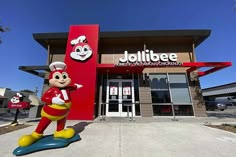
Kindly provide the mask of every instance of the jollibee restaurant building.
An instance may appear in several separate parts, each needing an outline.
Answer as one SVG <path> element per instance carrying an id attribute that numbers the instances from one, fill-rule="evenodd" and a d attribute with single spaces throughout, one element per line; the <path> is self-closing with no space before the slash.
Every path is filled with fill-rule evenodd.
<path id="1" fill-rule="evenodd" d="M 137 117 L 151 117 L 176 116 L 188 116 L 203 117 L 207 116 L 200 85 L 199 78 L 227 67 L 231 66 L 231 62 L 196 62 L 195 48 L 201 44 L 208 38 L 211 32 L 210 30 L 159 30 L 137 31 L 103 32 L 99 32 L 99 25 L 72 25 L 70 29 L 69 33 L 39 33 L 33 34 L 34 39 L 45 48 L 48 54 L 47 65 L 20 66 L 19 69 L 44 78 L 43 93 L 49 88 L 48 80 L 49 70 L 48 65 L 55 61 L 64 61 L 67 65 L 67 70 L 71 78 L 73 83 L 83 84 L 83 87 L 72 93 L 72 107 L 67 119 L 86 120 L 92 120 L 103 115 L 110 117 L 127 117 L 128 114 Z M 208 67 L 206 71 L 201 71 L 201 67 Z"/>

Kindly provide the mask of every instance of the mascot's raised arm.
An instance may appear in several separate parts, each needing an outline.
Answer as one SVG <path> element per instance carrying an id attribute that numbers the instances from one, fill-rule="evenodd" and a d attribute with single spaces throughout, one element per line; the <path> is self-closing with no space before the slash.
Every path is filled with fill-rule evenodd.
<path id="1" fill-rule="evenodd" d="M 72 128 L 65 129 L 64 130 L 67 117 L 67 115 L 70 109 L 71 105 L 71 101 L 70 92 L 77 89 L 82 87 L 82 85 L 77 84 L 71 85 L 71 79 L 66 71 L 66 64 L 62 62 L 54 62 L 49 65 L 51 72 L 49 76 L 49 83 L 51 87 L 44 93 L 42 97 L 42 101 L 46 103 L 45 104 L 42 109 L 41 112 L 41 119 L 36 128 L 34 132 L 33 132 L 29 135 L 24 135 L 19 139 L 18 143 L 20 147 L 24 147 L 28 146 L 37 141 L 43 137 L 43 133 L 44 131 L 52 121 L 57 121 L 57 127 L 55 132 L 53 136 L 56 138 L 61 138 L 68 139 L 72 138 L 75 134 L 75 130 Z"/>

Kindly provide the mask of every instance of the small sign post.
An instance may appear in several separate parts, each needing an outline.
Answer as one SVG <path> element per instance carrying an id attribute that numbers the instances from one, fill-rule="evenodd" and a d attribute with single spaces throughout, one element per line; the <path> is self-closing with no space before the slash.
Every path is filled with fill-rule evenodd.
<path id="1" fill-rule="evenodd" d="M 19 109 L 30 108 L 30 103 L 28 102 L 24 102 L 23 100 L 23 96 L 24 98 L 23 94 L 19 93 L 17 93 L 14 95 L 13 96 L 8 103 L 8 108 L 13 109 L 13 108 L 17 110 L 16 111 L 14 119 L 12 123 L 10 124 L 13 126 L 17 125 L 18 124 L 17 119 L 18 119 Z"/>

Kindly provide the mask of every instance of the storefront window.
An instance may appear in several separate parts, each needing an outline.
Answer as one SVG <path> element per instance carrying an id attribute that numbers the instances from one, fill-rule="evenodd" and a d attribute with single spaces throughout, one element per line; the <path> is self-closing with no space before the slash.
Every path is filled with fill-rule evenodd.
<path id="1" fill-rule="evenodd" d="M 151 91 L 153 110 L 153 115 L 156 116 L 171 116 L 173 115 L 172 110 L 172 103 L 174 108 L 174 112 L 176 116 L 193 116 L 193 111 L 189 90 L 186 75 L 184 74 L 149 74 L 150 85 Z"/>
<path id="2" fill-rule="evenodd" d="M 151 74 L 149 75 L 151 90 L 152 102 L 153 104 L 158 103 L 169 103 L 171 102 L 170 98 L 169 87 L 168 89 L 167 79 L 167 75 L 165 74 Z"/>
<path id="3" fill-rule="evenodd" d="M 192 105 L 174 105 L 175 115 L 178 116 L 193 116 L 193 112 Z"/>
<path id="4" fill-rule="evenodd" d="M 172 101 L 174 104 L 179 103 L 191 103 L 191 102 L 188 86 L 186 76 L 185 74 L 169 74 L 169 80 L 171 93 Z"/>
<path id="5" fill-rule="evenodd" d="M 170 103 L 170 100 L 169 91 L 151 91 L 152 101 L 152 103 Z"/>
<path id="6" fill-rule="evenodd" d="M 172 110 L 171 105 L 153 105 L 153 116 L 172 116 Z"/>

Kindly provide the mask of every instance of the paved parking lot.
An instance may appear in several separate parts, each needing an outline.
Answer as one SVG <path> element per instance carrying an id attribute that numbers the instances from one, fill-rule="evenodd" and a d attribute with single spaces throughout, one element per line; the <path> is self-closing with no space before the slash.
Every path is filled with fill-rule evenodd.
<path id="1" fill-rule="evenodd" d="M 236 118 L 236 106 L 229 106 L 226 110 L 222 111 L 218 110 L 212 111 L 207 111 L 208 117 L 212 117 L 225 118 Z"/>
<path id="2" fill-rule="evenodd" d="M 73 127 L 80 135 L 82 139 L 81 140 L 71 144 L 65 148 L 56 149 L 41 151 L 26 155 L 26 157 L 51 156 L 62 157 L 70 156 L 71 157 L 146 157 L 206 157 L 212 156 L 217 157 L 235 157 L 236 151 L 236 134 L 229 132 L 204 126 L 201 119 L 196 118 L 200 121 L 190 122 L 192 121 L 171 121 L 170 119 L 166 119 L 161 122 L 145 121 L 147 122 L 128 122 L 130 121 L 122 122 L 92 122 L 68 121 L 67 126 Z M 13 151 L 17 146 L 17 141 L 20 136 L 26 134 L 31 133 L 34 129 L 37 123 L 33 122 L 33 126 L 6 134 L 0 135 L 0 157 L 11 157 Z M 55 130 L 55 122 L 46 129 L 45 134 L 52 134 Z"/>
<path id="3" fill-rule="evenodd" d="M 81 136 L 82 140 L 74 143 L 65 148 L 41 151 L 26 155 L 26 157 L 51 156 L 64 157 L 68 156 L 73 157 L 124 157 L 184 157 L 206 157 L 210 156 L 219 157 L 235 157 L 236 151 L 236 134 L 222 130 L 208 127 L 203 124 L 208 123 L 236 123 L 236 109 L 232 108 L 224 111 L 209 111 L 208 113 L 209 117 L 193 117 L 185 118 L 177 117 L 178 121 L 172 121 L 172 118 L 138 118 L 134 121 L 130 121 L 126 118 L 118 119 L 110 118 L 105 121 L 101 121 L 98 119 L 92 122 L 72 121 L 67 121 L 67 126 L 73 127 Z M 13 151 L 17 146 L 17 140 L 22 135 L 31 133 L 35 128 L 38 122 L 27 122 L 27 118 L 19 120 L 33 125 L 33 126 L 5 134 L 0 136 L 0 157 L 11 157 Z M 55 131 L 56 123 L 54 122 L 46 129 L 45 134 L 51 134 Z"/>

